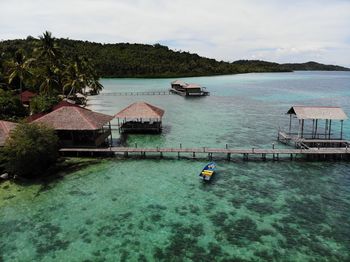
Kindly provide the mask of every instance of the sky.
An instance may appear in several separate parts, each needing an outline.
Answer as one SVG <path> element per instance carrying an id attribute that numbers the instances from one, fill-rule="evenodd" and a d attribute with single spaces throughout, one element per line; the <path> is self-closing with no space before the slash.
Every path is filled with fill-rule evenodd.
<path id="1" fill-rule="evenodd" d="M 336 64 L 350 67 L 350 0 L 200 0 L 55 0 L 0 0 L 0 40 L 24 38 L 30 35 L 37 37 L 47 30 L 53 33 L 55 37 L 84 40 L 105 43 L 116 43 L 123 42 L 153 44 L 158 43 L 169 46 L 173 50 L 187 51 L 219 60 L 232 61 L 243 59 L 257 59 L 278 62 L 297 62 L 316 61 L 328 64 Z"/>

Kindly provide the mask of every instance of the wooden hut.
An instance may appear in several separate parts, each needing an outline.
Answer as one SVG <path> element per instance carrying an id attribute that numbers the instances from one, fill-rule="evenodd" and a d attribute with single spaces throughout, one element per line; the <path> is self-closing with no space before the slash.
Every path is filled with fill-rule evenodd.
<path id="1" fill-rule="evenodd" d="M 105 146 L 109 144 L 108 138 L 110 137 L 110 142 L 112 141 L 111 128 L 110 122 L 113 118 L 113 116 L 106 115 L 76 106 L 60 106 L 55 110 L 34 120 L 33 122 L 40 123 L 44 123 L 55 129 L 59 139 L 61 147 L 96 147 Z"/>
<path id="2" fill-rule="evenodd" d="M 290 140 L 300 143 L 302 143 L 307 146 L 310 145 L 321 144 L 327 148 L 327 145 L 338 146 L 344 143 L 343 138 L 343 121 L 347 119 L 347 116 L 341 107 L 319 106 L 294 106 L 289 109 L 287 113 L 290 116 L 288 132 L 279 131 L 279 138 Z M 339 132 L 332 133 L 332 126 L 334 130 L 334 122 L 338 120 L 338 128 Z M 298 119 L 297 130 L 293 130 L 293 118 Z"/>
<path id="3" fill-rule="evenodd" d="M 6 140 L 9 136 L 12 129 L 13 130 L 17 125 L 17 123 L 12 122 L 8 121 L 4 121 L 0 120 L 0 147 L 4 146 Z"/>
<path id="4" fill-rule="evenodd" d="M 162 118 L 164 114 L 164 110 L 152 105 L 145 102 L 137 102 L 130 105 L 115 115 L 118 120 L 119 132 L 126 133 L 160 133 L 162 129 Z"/>
<path id="5" fill-rule="evenodd" d="M 31 92 L 27 90 L 20 93 L 20 99 L 23 105 L 25 106 L 29 106 L 30 102 L 36 95 L 36 93 Z"/>

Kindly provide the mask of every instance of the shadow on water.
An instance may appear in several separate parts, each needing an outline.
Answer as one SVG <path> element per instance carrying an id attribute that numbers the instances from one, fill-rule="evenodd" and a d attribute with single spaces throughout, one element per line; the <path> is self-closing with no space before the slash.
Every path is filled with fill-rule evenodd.
<path id="1" fill-rule="evenodd" d="M 68 174 L 71 174 L 89 167 L 93 165 L 101 163 L 101 159 L 76 159 L 72 160 L 68 159 L 60 159 L 58 163 L 54 166 L 50 168 L 44 173 L 35 178 L 30 179 L 21 177 L 14 179 L 13 182 L 21 186 L 25 186 L 40 185 L 38 192 L 34 195 L 37 196 L 41 193 L 50 190 Z"/>

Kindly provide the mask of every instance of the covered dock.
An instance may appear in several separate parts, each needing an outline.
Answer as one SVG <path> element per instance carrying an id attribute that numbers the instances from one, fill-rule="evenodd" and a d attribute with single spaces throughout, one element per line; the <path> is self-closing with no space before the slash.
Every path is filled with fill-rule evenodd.
<path id="1" fill-rule="evenodd" d="M 161 133 L 162 129 L 162 118 L 164 114 L 164 110 L 153 105 L 149 104 L 145 102 L 137 102 L 130 105 L 119 112 L 115 116 L 118 120 L 119 133 Z"/>
<path id="2" fill-rule="evenodd" d="M 62 147 L 95 147 L 108 146 L 112 140 L 111 128 L 110 121 L 114 118 L 111 116 L 99 113 L 77 106 L 72 106 L 62 105 L 51 112 L 36 119 L 31 122 L 38 123 L 43 123 L 54 128 L 59 138 L 61 148 Z M 107 139 L 110 138 L 110 141 Z"/>
<path id="3" fill-rule="evenodd" d="M 285 143 L 294 142 L 299 148 L 300 146 L 307 147 L 343 147 L 345 142 L 343 132 L 343 122 L 348 118 L 343 109 L 339 107 L 321 106 L 294 106 L 289 109 L 287 113 L 289 116 L 289 126 L 287 131 L 279 130 L 278 140 Z M 297 120 L 297 126 L 292 120 L 296 118 Z M 337 123 L 337 128 L 334 127 Z"/>

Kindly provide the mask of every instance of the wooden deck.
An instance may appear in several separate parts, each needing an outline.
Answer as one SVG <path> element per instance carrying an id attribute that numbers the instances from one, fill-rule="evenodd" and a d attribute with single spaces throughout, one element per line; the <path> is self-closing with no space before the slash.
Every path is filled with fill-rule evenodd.
<path id="1" fill-rule="evenodd" d="M 223 156 L 229 160 L 233 155 L 243 156 L 243 158 L 247 160 L 251 156 L 265 160 L 269 157 L 274 160 L 278 159 L 282 157 L 293 159 L 297 157 L 310 156 L 318 158 L 325 159 L 328 157 L 336 157 L 342 159 L 350 159 L 350 148 L 328 148 L 290 149 L 261 149 L 255 148 L 249 149 L 209 148 L 205 147 L 195 148 L 149 148 L 127 147 L 109 147 L 107 148 L 63 148 L 59 151 L 64 154 L 88 155 L 103 154 L 111 155 L 124 154 L 124 156 L 128 156 L 130 154 L 140 155 L 144 157 L 148 154 L 159 154 L 159 156 L 163 158 L 163 154 L 168 154 L 175 153 L 178 157 L 188 155 L 194 158 L 198 155 L 202 157 L 208 157 L 210 160 L 213 156 L 218 157 Z"/>

